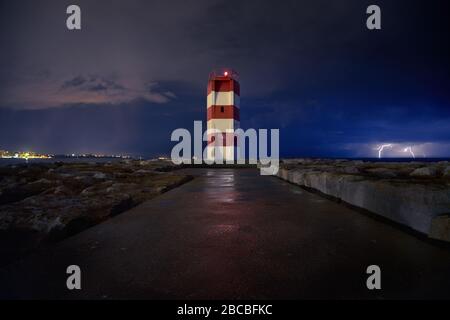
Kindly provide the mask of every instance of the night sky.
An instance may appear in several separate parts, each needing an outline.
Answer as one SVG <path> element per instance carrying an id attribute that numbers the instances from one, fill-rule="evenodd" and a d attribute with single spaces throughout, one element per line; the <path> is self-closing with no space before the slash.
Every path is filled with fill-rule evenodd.
<path id="1" fill-rule="evenodd" d="M 386 156 L 410 156 L 402 150 L 410 145 L 419 157 L 450 157 L 450 1 L 311 0 L 275 1 L 160 0 L 30 1 L 0 0 L 0 149 L 15 151 L 29 149 L 39 152 L 58 153 L 82 153 L 86 152 L 123 153 L 146 156 L 169 155 L 173 144 L 170 140 L 171 131 L 181 127 L 193 130 L 193 121 L 206 119 L 206 86 L 209 72 L 214 68 L 231 67 L 239 72 L 241 88 L 241 124 L 243 128 L 280 128 L 280 156 L 375 157 L 380 144 L 391 143 L 395 146 Z M 66 7 L 77 3 L 82 9 L 82 31 L 69 31 L 66 27 Z M 370 31 L 366 28 L 366 7 L 375 3 L 382 8 L 382 30 Z"/>

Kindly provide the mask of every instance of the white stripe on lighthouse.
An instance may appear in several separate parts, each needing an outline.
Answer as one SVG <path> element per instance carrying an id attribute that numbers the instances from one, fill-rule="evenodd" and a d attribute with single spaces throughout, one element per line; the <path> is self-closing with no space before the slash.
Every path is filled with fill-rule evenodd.
<path id="1" fill-rule="evenodd" d="M 227 147 L 220 147 L 208 146 L 207 149 L 207 158 L 210 159 L 214 159 L 216 160 L 223 159 L 223 161 L 230 160 L 234 160 L 235 154 L 235 149 L 233 146 Z M 222 154 L 220 157 L 220 153 Z"/>
<path id="2" fill-rule="evenodd" d="M 213 105 L 220 105 L 224 106 L 229 105 L 233 105 L 237 107 L 238 109 L 240 106 L 240 97 L 232 91 L 226 92 L 219 92 L 211 91 L 211 92 L 207 97 L 207 106 L 208 108 Z"/>
<path id="3" fill-rule="evenodd" d="M 235 130 L 239 127 L 240 123 L 241 122 L 233 119 L 212 119 L 208 121 L 207 122 L 207 129 L 215 129 L 219 130 L 223 133 L 226 133 L 227 130 Z"/>

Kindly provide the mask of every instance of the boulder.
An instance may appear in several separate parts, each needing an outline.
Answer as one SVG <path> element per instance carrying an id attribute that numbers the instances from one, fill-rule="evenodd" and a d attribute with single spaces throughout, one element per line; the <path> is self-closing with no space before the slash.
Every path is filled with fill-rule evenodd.
<path id="1" fill-rule="evenodd" d="M 56 187 L 53 192 L 54 195 L 59 195 L 59 196 L 63 195 L 63 196 L 67 195 L 71 195 L 72 193 L 72 191 L 63 185 L 59 185 L 61 186 Z"/>
<path id="2" fill-rule="evenodd" d="M 41 179 L 40 179 L 30 183 L 29 185 L 34 187 L 35 186 L 48 186 L 52 185 L 53 182 L 47 179 L 43 178 Z"/>
<path id="3" fill-rule="evenodd" d="M 74 179 L 79 183 L 86 186 L 92 185 L 96 182 L 95 181 L 91 176 L 78 175 L 80 176 L 75 176 L 75 178 Z"/>
<path id="4" fill-rule="evenodd" d="M 391 169 L 385 168 L 374 168 L 370 169 L 367 169 L 366 172 L 377 177 L 384 178 L 394 178 L 398 176 L 398 173 Z"/>
<path id="5" fill-rule="evenodd" d="M 150 170 L 140 169 L 136 171 L 132 174 L 136 176 L 142 175 L 146 175 L 151 174 L 154 172 Z"/>
<path id="6" fill-rule="evenodd" d="M 450 177 L 450 166 L 448 166 L 444 168 L 443 173 L 444 177 Z"/>
<path id="7" fill-rule="evenodd" d="M 99 172 L 97 172 L 93 174 L 93 177 L 94 179 L 103 180 L 107 178 L 107 175 L 105 173 Z"/>
<path id="8" fill-rule="evenodd" d="M 346 166 L 342 168 L 341 167 L 342 172 L 348 174 L 359 174 L 360 172 L 359 168 L 355 166 Z"/>
<path id="9" fill-rule="evenodd" d="M 114 184 L 107 188 L 106 191 L 106 192 L 111 194 L 112 193 L 123 192 L 124 190 L 135 189 L 136 189 L 137 185 L 134 183 L 114 183 Z"/>
<path id="10" fill-rule="evenodd" d="M 410 174 L 410 176 L 415 177 L 436 177 L 438 173 L 438 171 L 436 167 L 432 166 L 426 166 L 428 167 L 424 167 L 416 169 Z"/>
<path id="11" fill-rule="evenodd" d="M 44 179 L 39 180 L 32 183 L 16 185 L 13 185 L 2 190 L 2 192 L 0 195 L 0 205 L 2 205 L 20 201 L 27 198 L 44 192 L 54 186 L 54 183 L 48 180 Z"/>

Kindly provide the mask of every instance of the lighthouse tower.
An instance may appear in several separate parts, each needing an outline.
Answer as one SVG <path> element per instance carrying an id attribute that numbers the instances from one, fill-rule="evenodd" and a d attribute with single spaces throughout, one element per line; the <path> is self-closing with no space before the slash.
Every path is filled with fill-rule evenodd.
<path id="1" fill-rule="evenodd" d="M 239 128 L 240 124 L 239 105 L 240 107 L 240 87 L 237 78 L 237 73 L 232 70 L 226 69 L 225 70 L 215 71 L 210 74 L 207 92 L 207 130 L 220 130 L 222 139 L 221 147 L 217 147 L 217 143 L 214 139 L 219 138 L 218 134 L 208 135 L 207 157 L 209 161 L 213 160 L 217 161 L 221 160 L 229 162 L 235 160 L 235 147 L 234 131 Z"/>

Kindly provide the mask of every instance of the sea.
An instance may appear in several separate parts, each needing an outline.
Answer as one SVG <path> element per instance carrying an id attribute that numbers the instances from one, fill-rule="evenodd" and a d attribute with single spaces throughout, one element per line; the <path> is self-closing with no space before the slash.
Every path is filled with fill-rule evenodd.
<path id="1" fill-rule="evenodd" d="M 339 159 L 346 160 L 357 161 L 376 162 L 405 162 L 403 163 L 410 162 L 445 162 L 445 161 L 450 162 L 450 157 L 438 158 L 391 158 L 385 157 L 387 158 L 311 158 L 314 159 L 326 159 L 339 160 Z"/>
<path id="2" fill-rule="evenodd" d="M 87 157 L 81 158 L 72 158 L 68 157 L 68 158 L 37 159 L 0 159 L 0 166 L 17 165 L 23 164 L 44 163 L 64 162 L 65 163 L 99 163 L 118 162 L 126 160 L 122 158 L 107 158 L 109 157 L 101 158 L 102 157 L 92 158 Z M 386 158 L 310 158 L 313 159 L 331 159 L 336 160 L 340 159 L 345 160 L 357 160 L 371 162 L 392 162 L 396 163 L 403 162 L 424 162 L 428 163 L 435 162 L 441 162 L 445 161 L 450 162 L 450 158 Z"/>

